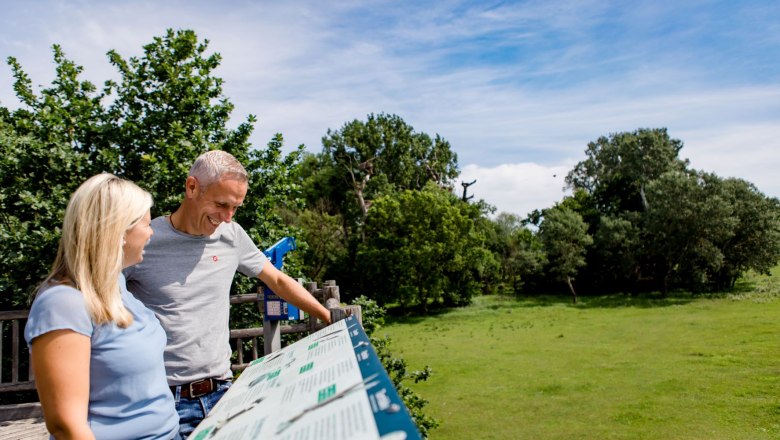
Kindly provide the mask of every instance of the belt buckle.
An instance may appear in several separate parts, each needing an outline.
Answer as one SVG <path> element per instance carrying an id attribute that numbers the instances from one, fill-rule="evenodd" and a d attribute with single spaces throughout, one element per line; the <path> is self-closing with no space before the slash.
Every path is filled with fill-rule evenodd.
<path id="1" fill-rule="evenodd" d="M 209 379 L 205 379 L 189 383 L 188 386 L 189 390 L 190 398 L 195 398 L 208 394 L 212 391 L 213 391 L 213 383 L 210 383 L 212 379 L 208 378 Z M 208 382 L 212 385 L 210 390 L 202 393 L 196 393 L 194 389 L 193 390 L 193 385 L 204 383 L 205 383 Z"/>

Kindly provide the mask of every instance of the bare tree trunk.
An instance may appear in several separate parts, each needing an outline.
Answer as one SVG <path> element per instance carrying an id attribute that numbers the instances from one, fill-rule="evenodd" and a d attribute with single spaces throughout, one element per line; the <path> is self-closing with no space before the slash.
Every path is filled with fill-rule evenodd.
<path id="1" fill-rule="evenodd" d="M 367 216 L 367 207 L 363 194 L 363 190 L 365 187 L 365 183 L 364 181 L 360 187 L 356 187 L 356 193 L 361 211 L 363 219 Z"/>
<path id="2" fill-rule="evenodd" d="M 567 284 L 569 288 L 573 298 L 573 303 L 576 304 L 577 302 L 577 296 L 571 280 L 571 276 L 567 276 L 566 279 Z"/>
<path id="3" fill-rule="evenodd" d="M 365 190 L 367 182 L 370 178 L 371 174 L 371 163 L 374 158 L 356 165 L 356 169 L 364 171 L 364 175 L 360 179 L 356 178 L 355 170 L 346 165 L 345 166 L 350 175 L 354 189 L 356 194 L 363 218 L 365 219 L 367 212 L 367 205 L 364 198 L 363 191 Z M 352 163 L 352 159 L 350 157 L 350 164 Z"/>

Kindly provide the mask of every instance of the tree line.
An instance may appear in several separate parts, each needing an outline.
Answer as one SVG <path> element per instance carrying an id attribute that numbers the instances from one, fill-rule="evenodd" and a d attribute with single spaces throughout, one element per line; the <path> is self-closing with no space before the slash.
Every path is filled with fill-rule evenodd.
<path id="1" fill-rule="evenodd" d="M 483 201 L 464 200 L 453 193 L 459 174 L 456 152 L 444 137 L 418 132 L 398 115 L 377 113 L 325 132 L 320 152 L 310 152 L 302 145 L 284 155 L 282 134 L 277 134 L 264 146 L 252 146 L 249 139 L 257 119 L 252 114 L 234 128 L 227 128 L 234 107 L 222 92 L 222 79 L 214 74 L 222 59 L 190 30 L 168 31 L 144 47 L 143 55 L 126 59 L 112 50 L 106 55 L 121 79 L 105 81 L 101 88 L 80 78 L 83 69 L 65 56 L 61 47 L 54 45 L 55 80 L 39 91 L 14 57 L 7 59 L 14 76 L 14 91 L 21 105 L 16 110 L 0 106 L 0 309 L 26 308 L 29 291 L 44 277 L 55 253 L 63 210 L 70 194 L 87 177 L 105 171 L 136 181 L 155 196 L 153 215 L 167 214 L 177 206 L 189 165 L 203 151 L 223 148 L 244 162 L 250 175 L 249 194 L 235 218 L 263 248 L 287 234 L 297 237 L 300 251 L 286 256 L 285 270 L 312 280 L 336 279 L 347 299 L 363 295 L 382 305 L 423 313 L 434 307 L 467 305 L 475 295 L 494 293 L 525 295 L 567 291 L 576 302 L 578 293 L 727 289 L 746 271 L 768 272 L 780 259 L 780 201 L 764 195 L 748 181 L 696 170 L 678 156 L 684 144 L 660 128 L 610 134 L 587 144 L 584 158 L 565 177 L 571 194 L 551 207 L 534 211 L 525 218 L 499 212 Z M 251 281 L 237 277 L 235 294 L 254 289 Z M 238 310 L 240 320 L 252 312 Z"/>

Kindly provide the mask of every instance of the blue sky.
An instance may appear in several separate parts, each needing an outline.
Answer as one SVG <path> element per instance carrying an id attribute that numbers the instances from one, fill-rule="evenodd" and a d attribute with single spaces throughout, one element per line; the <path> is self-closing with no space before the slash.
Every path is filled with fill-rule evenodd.
<path id="1" fill-rule="evenodd" d="M 306 1 L 284 2 L 250 1 L 0 1 L 0 55 L 17 57 L 35 84 L 49 84 L 53 76 L 51 44 L 60 43 L 69 58 L 85 67 L 84 78 L 99 83 L 117 76 L 104 55 L 110 48 L 127 57 L 141 54 L 142 46 L 169 28 L 187 28 L 210 40 L 210 49 L 221 54 L 224 60 L 217 74 L 225 80 L 224 93 L 236 106 L 232 123 L 237 124 L 253 113 L 259 119 L 252 141 L 263 147 L 274 133 L 281 132 L 290 148 L 304 143 L 311 152 L 320 152 L 322 135 L 366 114 L 385 112 L 399 115 L 417 131 L 444 136 L 458 155 L 462 181 L 478 180 L 469 190 L 504 211 L 524 215 L 532 209 L 549 207 L 564 196 L 563 177 L 583 157 L 587 143 L 603 135 L 646 127 L 667 127 L 671 136 L 685 142 L 680 156 L 690 159 L 691 167 L 753 182 L 765 195 L 780 197 L 780 60 L 780 1 L 506 1 Z M 0 105 L 15 108 L 10 69 L 0 65 Z"/>

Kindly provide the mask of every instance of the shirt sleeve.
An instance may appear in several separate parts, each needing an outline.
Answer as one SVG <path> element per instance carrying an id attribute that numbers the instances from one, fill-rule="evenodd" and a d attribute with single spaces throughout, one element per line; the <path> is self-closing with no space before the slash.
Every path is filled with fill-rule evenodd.
<path id="1" fill-rule="evenodd" d="M 92 336 L 94 325 L 88 312 L 81 292 L 71 287 L 59 285 L 47 289 L 39 293 L 35 299 L 30 311 L 24 334 L 26 341 L 29 347 L 33 340 L 37 337 L 52 331 L 61 330 L 71 330 L 88 337 Z"/>
<path id="2" fill-rule="evenodd" d="M 237 250 L 239 254 L 239 265 L 238 270 L 243 274 L 249 277 L 257 277 L 260 273 L 264 264 L 267 260 L 266 256 L 261 252 L 243 228 L 239 225 L 235 223 L 236 233 Z"/>

